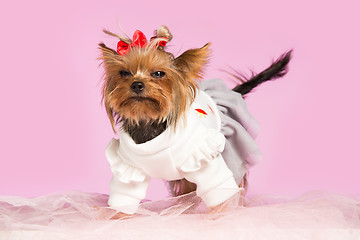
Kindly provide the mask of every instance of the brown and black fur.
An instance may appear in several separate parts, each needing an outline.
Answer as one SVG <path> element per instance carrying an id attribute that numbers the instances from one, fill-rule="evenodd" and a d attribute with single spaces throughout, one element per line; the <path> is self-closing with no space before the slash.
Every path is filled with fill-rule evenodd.
<path id="1" fill-rule="evenodd" d="M 146 142 L 156 137 L 170 127 L 175 128 L 181 118 L 185 117 L 186 110 L 195 99 L 198 86 L 196 81 L 202 78 L 204 68 L 209 60 L 209 43 L 200 48 L 188 50 L 176 57 L 157 44 L 159 41 L 163 41 L 165 36 L 167 41 L 171 40 L 172 36 L 166 26 L 162 26 L 155 32 L 155 36 L 147 46 L 142 48 L 134 47 L 125 55 L 120 55 L 114 50 L 101 43 L 99 47 L 102 53 L 100 59 L 104 68 L 104 83 L 102 92 L 104 105 L 114 131 L 120 125 L 133 139 L 138 144 Z M 244 96 L 264 82 L 281 77 L 287 73 L 287 66 L 291 58 L 291 50 L 280 57 L 266 69 L 258 74 L 254 74 L 249 80 L 238 74 L 232 76 L 241 83 L 232 90 Z M 183 179 L 169 183 L 173 196 L 178 196 L 195 190 L 197 186 Z M 107 34 L 117 37 L 126 42 L 131 42 L 131 39 L 125 39 L 117 35 L 105 30 Z"/>

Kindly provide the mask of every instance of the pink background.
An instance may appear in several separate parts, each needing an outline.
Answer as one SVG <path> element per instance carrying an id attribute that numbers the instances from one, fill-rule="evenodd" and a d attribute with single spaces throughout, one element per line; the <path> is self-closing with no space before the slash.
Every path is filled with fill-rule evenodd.
<path id="1" fill-rule="evenodd" d="M 108 184 L 111 174 L 103 152 L 109 140 L 114 136 L 100 100 L 102 70 L 96 58 L 100 55 L 96 45 L 102 41 L 112 47 L 116 46 L 116 40 L 102 33 L 102 27 L 120 33 L 118 21 L 126 34 L 131 35 L 137 29 L 141 29 L 149 38 L 158 26 L 166 24 L 175 36 L 168 49 L 176 55 L 189 48 L 200 47 L 208 42 L 212 42 L 212 58 L 205 78 L 227 77 L 220 69 L 228 70 L 232 67 L 246 73 L 251 69 L 259 71 L 268 66 L 272 60 L 291 47 L 295 50 L 289 73 L 285 78 L 262 86 L 250 95 L 247 99 L 249 109 L 261 124 L 262 130 L 257 141 L 264 154 L 264 160 L 250 172 L 250 193 L 297 196 L 307 191 L 320 189 L 360 196 L 360 159 L 359 155 L 360 117 L 359 111 L 360 95 L 359 58 L 360 54 L 359 7 L 358 1 L 258 1 L 240 1 L 236 0 L 208 1 L 183 0 L 172 4 L 162 1 L 57 1 L 8 1 L 0 10 L 1 37 L 0 140 L 0 195 L 16 195 L 30 197 L 74 189 L 82 191 L 108 193 Z M 155 199 L 164 197 L 168 194 L 160 181 L 153 181 L 147 198 Z"/>

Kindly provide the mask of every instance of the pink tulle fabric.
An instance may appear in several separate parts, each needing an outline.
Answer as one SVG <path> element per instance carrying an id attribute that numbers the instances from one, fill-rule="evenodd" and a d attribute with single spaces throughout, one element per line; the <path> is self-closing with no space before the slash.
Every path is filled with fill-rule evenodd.
<path id="1" fill-rule="evenodd" d="M 142 203 L 137 213 L 131 217 L 115 220 L 110 220 L 116 213 L 107 207 L 107 195 L 92 193 L 70 192 L 29 199 L 16 197 L 0 197 L 0 239 L 34 239 L 38 240 L 69 239 L 101 239 L 110 240 L 114 239 L 147 240 L 165 240 L 178 239 L 195 240 L 204 239 L 208 240 L 217 239 L 274 239 L 278 240 L 305 239 L 360 239 L 360 200 L 336 194 L 321 192 L 309 192 L 298 198 L 292 199 L 269 196 L 259 196 L 247 199 L 239 194 L 232 199 L 221 213 L 210 213 L 199 198 L 193 193 L 180 197 Z"/>

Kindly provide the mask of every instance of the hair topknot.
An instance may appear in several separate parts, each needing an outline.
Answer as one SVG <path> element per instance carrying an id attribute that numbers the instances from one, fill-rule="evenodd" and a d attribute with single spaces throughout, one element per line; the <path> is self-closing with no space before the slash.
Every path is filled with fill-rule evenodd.
<path id="1" fill-rule="evenodd" d="M 169 30 L 166 26 L 163 25 L 159 27 L 154 33 L 155 37 L 158 38 L 167 38 L 167 42 L 170 42 L 171 41 L 173 37 Z"/>

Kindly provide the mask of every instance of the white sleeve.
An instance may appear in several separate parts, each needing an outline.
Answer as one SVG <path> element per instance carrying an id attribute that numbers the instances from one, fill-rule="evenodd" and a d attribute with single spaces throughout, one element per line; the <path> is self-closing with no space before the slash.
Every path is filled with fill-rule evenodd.
<path id="1" fill-rule="evenodd" d="M 120 181 L 114 176 L 113 176 L 110 183 L 110 190 L 111 188 L 110 195 L 108 201 L 109 206 L 114 209 L 122 212 L 128 214 L 132 214 L 136 212 L 138 208 L 140 201 L 145 198 L 147 189 L 151 178 L 147 177 L 143 182 L 133 182 L 125 183 Z"/>
<path id="2" fill-rule="evenodd" d="M 195 183 L 197 186 L 197 195 L 202 198 L 208 207 L 216 206 L 224 202 L 236 194 L 239 190 L 232 173 L 227 166 L 221 154 L 224 149 L 225 141 L 223 134 L 213 129 L 209 129 L 204 135 L 203 139 L 196 150 L 191 155 L 180 167 L 184 177 L 189 181 Z"/>
<path id="3" fill-rule="evenodd" d="M 109 144 L 106 150 L 106 156 L 111 168 L 113 175 L 110 184 L 110 194 L 108 202 L 109 206 L 112 208 L 127 214 L 132 214 L 136 211 L 141 200 L 145 198 L 147 189 L 150 181 L 150 177 L 145 174 L 142 170 L 122 160 L 117 152 L 119 145 L 119 141 L 115 139 L 112 139 Z"/>
<path id="4" fill-rule="evenodd" d="M 228 168 L 221 155 L 220 154 L 211 161 L 203 165 L 199 170 L 192 172 L 184 172 L 184 176 L 187 180 L 196 184 L 197 186 L 197 195 L 202 198 L 202 199 L 208 207 L 213 207 L 218 205 L 224 202 L 236 194 L 239 190 L 232 173 Z"/>

